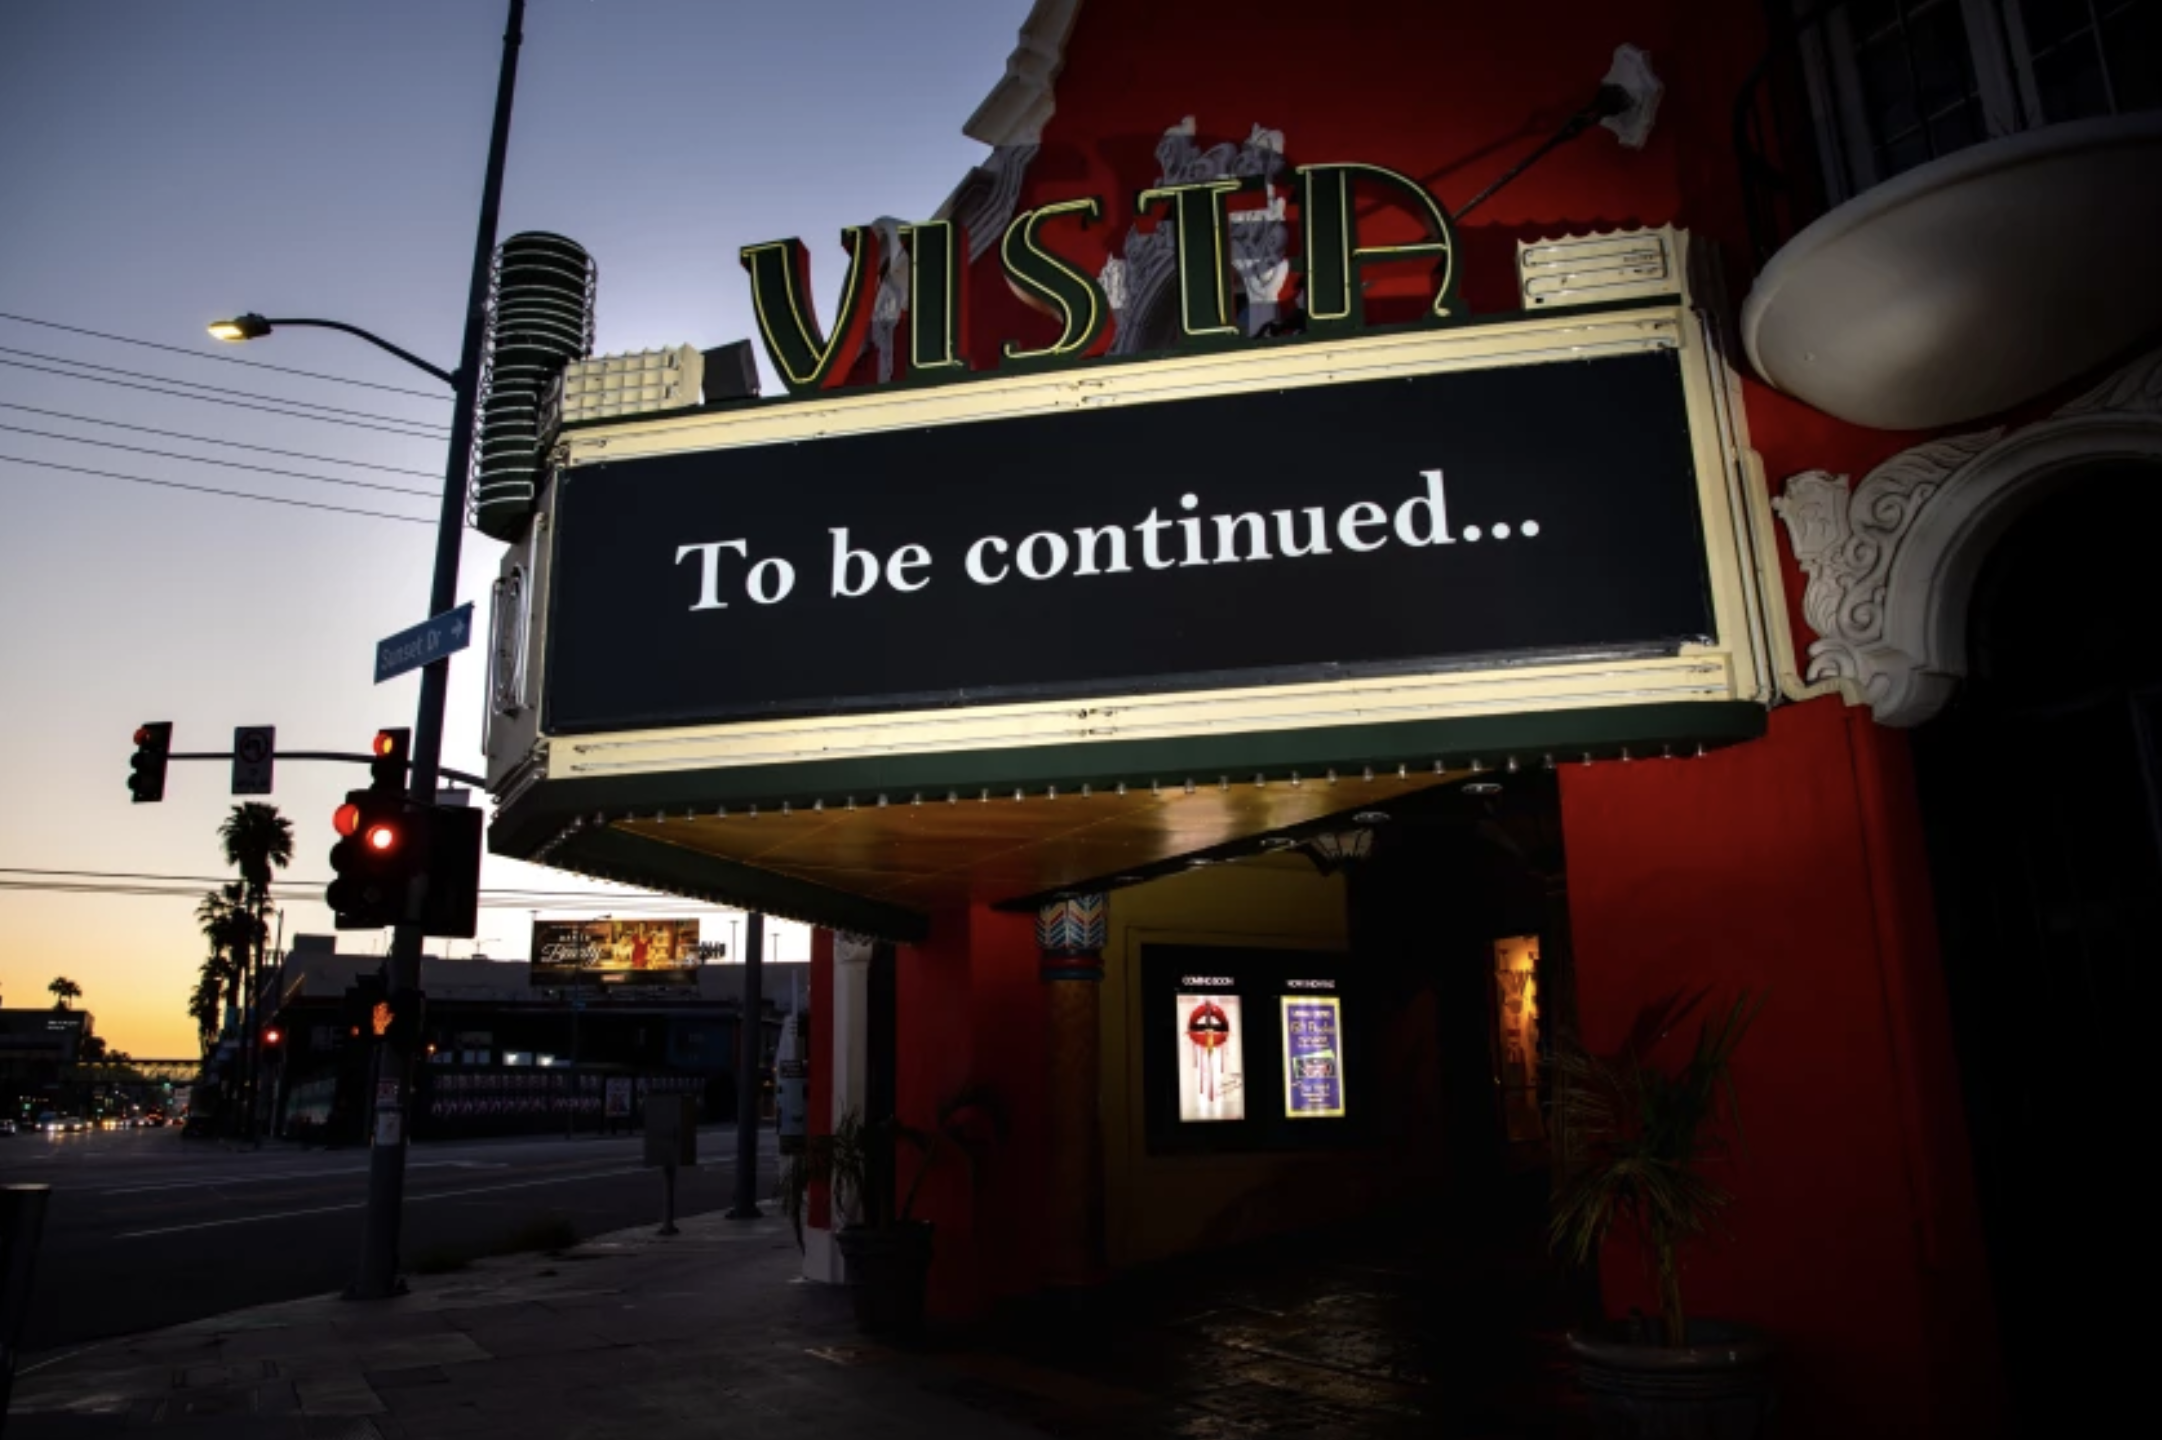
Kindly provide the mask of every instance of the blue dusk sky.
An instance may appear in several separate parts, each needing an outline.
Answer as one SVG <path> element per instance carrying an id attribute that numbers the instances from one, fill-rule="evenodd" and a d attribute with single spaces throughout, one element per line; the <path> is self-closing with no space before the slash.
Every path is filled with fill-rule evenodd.
<path id="1" fill-rule="evenodd" d="M 360 750 L 376 726 L 412 724 L 419 678 L 371 684 L 374 641 L 423 618 L 450 404 L 426 376 L 346 336 L 296 329 L 238 348 L 207 339 L 206 322 L 243 311 L 340 319 L 375 331 L 448 369 L 456 363 L 506 7 L 504 0 L 11 0 L 0 12 L 0 743 L 0 1004 L 41 1005 L 56 974 L 78 981 L 101 1034 L 135 1056 L 193 1056 L 186 1001 L 204 953 L 192 902 L 225 872 L 214 831 L 232 801 L 223 764 L 175 763 L 162 805 L 131 805 L 125 783 L 136 724 L 168 718 L 179 750 L 226 750 L 234 725 L 275 724 L 284 748 Z M 786 0 L 530 0 L 498 234 L 554 230 L 584 243 L 599 263 L 598 353 L 723 343 L 752 333 L 740 245 L 794 235 L 812 245 L 829 310 L 843 225 L 929 215 L 986 151 L 959 128 L 1003 73 L 1026 0 Z M 701 914 L 710 939 L 735 938 L 722 915 L 490 857 L 478 949 L 523 959 L 534 914 Z M 331 811 L 364 770 L 288 762 L 271 797 L 296 827 L 295 882 L 327 877 Z M 454 662 L 444 763 L 479 771 L 483 668 L 478 648 Z M 468 530 L 459 597 L 485 609 L 501 546 Z M 318 888 L 283 887 L 285 936 L 331 929 Z M 238 491 L 368 514 L 233 499 L 111 477 Z M 336 408 L 319 420 L 265 412 L 257 396 Z M 802 959 L 806 934 L 785 926 L 779 958 Z M 180 354 L 77 333 L 85 329 L 180 348 Z M 327 381 L 209 357 L 319 372 Z"/>

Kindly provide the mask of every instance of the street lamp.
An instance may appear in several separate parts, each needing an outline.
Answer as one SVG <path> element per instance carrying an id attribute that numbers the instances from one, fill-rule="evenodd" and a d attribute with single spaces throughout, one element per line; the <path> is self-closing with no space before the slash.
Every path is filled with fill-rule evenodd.
<path id="1" fill-rule="evenodd" d="M 267 337 L 278 326 L 335 329 L 370 343 L 452 387 L 454 402 L 427 617 L 450 611 L 455 601 L 499 208 L 526 0 L 510 0 L 501 59 L 458 368 L 445 371 L 357 326 L 317 319 L 271 319 L 250 312 L 209 326 L 213 337 L 236 342 Z M 420 1036 L 402 1032 L 383 1046 L 370 1153 L 366 1223 L 358 1275 L 347 1295 L 356 1299 L 387 1299 L 403 1289 L 396 1275 L 405 1169 L 412 1070 Z M 439 775 L 449 664 L 447 655 L 424 666 L 410 758 L 408 794 L 416 805 L 434 805 Z M 419 995 L 423 925 L 414 909 L 394 929 L 388 967 L 390 993 Z"/>
<path id="2" fill-rule="evenodd" d="M 459 372 L 443 370 L 408 351 L 366 330 L 343 322 L 319 319 L 293 318 L 272 319 L 250 312 L 233 318 L 214 321 L 207 328 L 210 335 L 218 340 L 237 343 L 267 337 L 279 326 L 294 328 L 304 327 L 330 329 L 352 335 L 378 347 L 435 378 L 456 391 L 459 385 Z"/>

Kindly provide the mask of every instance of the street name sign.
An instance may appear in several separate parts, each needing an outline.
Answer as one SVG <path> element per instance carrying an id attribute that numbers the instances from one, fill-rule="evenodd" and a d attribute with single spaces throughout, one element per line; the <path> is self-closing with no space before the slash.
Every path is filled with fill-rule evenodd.
<path id="1" fill-rule="evenodd" d="M 467 603 L 378 642 L 374 681 L 381 683 L 467 648 L 471 642 L 473 603 Z"/>
<path id="2" fill-rule="evenodd" d="M 275 726 L 242 726 L 234 729 L 231 771 L 231 794 L 236 796 L 273 794 L 273 770 L 275 747 Z"/>

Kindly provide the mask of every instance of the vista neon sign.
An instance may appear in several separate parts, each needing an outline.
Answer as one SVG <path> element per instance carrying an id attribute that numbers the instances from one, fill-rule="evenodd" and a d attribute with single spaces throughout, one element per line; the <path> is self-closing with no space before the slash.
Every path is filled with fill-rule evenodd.
<path id="1" fill-rule="evenodd" d="M 1059 250 L 1060 237 L 1105 218 L 1100 197 L 1053 202 L 1017 214 L 1005 227 L 998 249 L 1004 281 L 1028 306 L 1058 322 L 1058 335 L 1047 345 L 1004 341 L 995 359 L 968 353 L 966 237 L 954 221 L 936 220 L 893 227 L 908 260 L 908 374 L 917 381 L 959 379 L 983 369 L 1014 372 L 1095 358 L 1110 346 L 1116 321 L 1102 283 Z M 1362 272 L 1373 264 L 1425 263 L 1431 271 L 1430 320 L 1458 319 L 1455 231 L 1445 210 L 1420 182 L 1383 166 L 1337 162 L 1293 168 L 1302 246 L 1273 302 L 1298 298 L 1307 334 L 1343 333 L 1363 326 Z M 865 346 L 882 259 L 879 229 L 854 225 L 841 233 L 849 264 L 831 326 L 820 326 L 812 303 L 810 253 L 795 237 L 742 247 L 760 335 L 774 369 L 790 392 L 802 394 L 838 387 Z M 1231 234 L 1234 194 L 1266 185 L 1261 176 L 1233 176 L 1152 187 L 1136 195 L 1135 214 L 1172 229 L 1178 292 L 1178 343 L 1192 346 L 1234 343 L 1242 337 L 1235 303 Z M 1422 239 L 1365 244 L 1356 202 L 1363 197 L 1407 209 L 1425 227 Z"/>

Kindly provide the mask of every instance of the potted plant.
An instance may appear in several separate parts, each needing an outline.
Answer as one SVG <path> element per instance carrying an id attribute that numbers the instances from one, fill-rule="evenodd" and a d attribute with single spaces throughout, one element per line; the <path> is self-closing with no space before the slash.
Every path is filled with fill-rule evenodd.
<path id="1" fill-rule="evenodd" d="M 843 1114 L 830 1134 L 805 1136 L 802 1151 L 784 1157 L 780 1175 L 783 1210 L 792 1225 L 801 1250 L 804 1244 L 804 1225 L 810 1187 L 817 1183 L 828 1186 L 832 1215 L 838 1220 L 853 1219 L 868 1188 L 868 1144 L 860 1112 L 852 1107 Z"/>
<path id="2" fill-rule="evenodd" d="M 1662 1043 L 1707 997 L 1671 995 L 1644 1008 L 1616 1053 L 1601 1056 L 1576 1049 L 1556 1055 L 1555 1116 L 1573 1143 L 1577 1162 L 1556 1193 L 1549 1235 L 1555 1249 L 1578 1264 L 1592 1264 L 1618 1226 L 1636 1241 L 1656 1282 L 1660 1309 L 1655 1321 L 1641 1315 L 1570 1334 L 1569 1341 L 1600 1434 L 1645 1440 L 1745 1440 L 1762 1434 L 1773 1406 L 1769 1343 L 1742 1326 L 1688 1317 L 1682 1302 L 1680 1256 L 1683 1245 L 1708 1235 L 1733 1197 L 1704 1172 L 1741 1134 L 1731 1058 L 1762 1005 L 1762 997 L 1743 993 L 1725 1011 L 1706 1016 L 1685 1059 L 1661 1062 Z"/>
<path id="3" fill-rule="evenodd" d="M 828 1183 L 838 1226 L 835 1239 L 844 1257 L 858 1326 L 867 1332 L 905 1333 L 919 1327 L 922 1318 L 934 1235 L 933 1223 L 915 1218 L 915 1209 L 924 1181 L 935 1166 L 951 1155 L 968 1167 L 972 1182 L 977 1161 L 1006 1137 L 1006 1116 L 990 1088 L 971 1084 L 940 1103 L 928 1128 L 916 1128 L 893 1118 L 867 1126 L 853 1109 L 845 1113 L 831 1136 L 807 1137 L 805 1150 L 783 1169 L 783 1202 L 801 1243 L 801 1223 L 810 1185 Z M 914 1151 L 917 1160 L 897 1206 L 873 1177 L 882 1169 L 888 1173 L 895 1142 Z"/>

